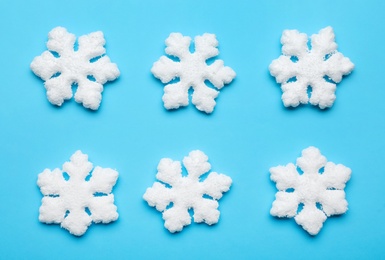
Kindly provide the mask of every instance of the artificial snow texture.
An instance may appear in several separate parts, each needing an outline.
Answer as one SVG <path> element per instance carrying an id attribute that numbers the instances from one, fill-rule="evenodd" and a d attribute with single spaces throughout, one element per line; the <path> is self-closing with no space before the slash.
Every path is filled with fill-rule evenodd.
<path id="1" fill-rule="evenodd" d="M 180 162 L 165 158 L 161 159 L 156 177 L 160 182 L 155 182 L 152 187 L 147 189 L 143 197 L 147 201 L 150 206 L 155 207 L 158 211 L 163 212 L 164 226 L 172 233 L 177 232 L 182 230 L 184 226 L 191 224 L 191 217 L 188 210 L 193 208 L 194 212 L 193 218 L 195 222 L 199 223 L 204 222 L 209 225 L 217 223 L 221 212 L 217 209 L 219 205 L 217 201 L 221 198 L 223 193 L 229 190 L 232 182 L 231 178 L 223 174 L 212 172 L 202 182 L 199 177 L 208 172 L 211 168 L 208 158 L 203 152 L 196 150 L 189 153 L 189 155 L 183 159 L 183 164 L 189 174 L 186 176 L 182 176 L 182 167 Z M 172 207 L 169 206 L 172 202 Z"/>
<path id="2" fill-rule="evenodd" d="M 88 156 L 80 151 L 76 151 L 71 157 L 70 162 L 63 163 L 63 171 L 57 168 L 52 171 L 48 169 L 39 174 L 37 183 L 43 195 L 39 218 L 41 222 L 49 224 L 53 223 L 58 224 L 60 223 L 62 228 L 66 229 L 73 235 L 80 236 L 84 234 L 90 225 L 92 221 L 96 223 L 108 223 L 114 221 L 118 218 L 117 208 L 114 204 L 114 195 L 110 193 L 118 178 L 118 172 L 109 168 L 102 168 L 98 166 L 93 170 L 93 165 L 88 160 Z M 64 177 L 65 173 L 70 177 L 67 181 Z M 89 175 L 92 170 L 92 175 Z"/>
<path id="3" fill-rule="evenodd" d="M 276 186 L 279 191 L 276 194 L 276 199 L 273 203 L 270 213 L 274 216 L 281 217 L 294 217 L 295 221 L 305 229 L 309 234 L 314 235 L 318 234 L 322 227 L 324 221 L 330 216 L 346 213 L 348 204 L 345 198 L 345 191 L 344 193 L 345 184 L 350 178 L 351 174 L 351 170 L 343 165 L 330 162 L 329 163 L 316 147 L 310 147 L 302 151 L 302 157 L 297 159 L 296 165 L 290 163 L 285 166 L 278 166 L 270 169 L 271 179 L 276 182 Z M 297 171 L 297 167 L 302 170 L 303 174 L 301 174 Z M 299 204 L 304 205 L 301 211 Z"/>
<path id="4" fill-rule="evenodd" d="M 75 95 L 75 101 L 83 104 L 84 107 L 94 110 L 98 110 L 102 98 L 103 84 L 109 81 L 115 80 L 120 74 L 117 65 L 111 62 L 108 56 L 105 55 L 105 40 L 102 32 L 98 31 L 79 37 L 78 42 L 78 50 L 74 50 L 76 38 L 75 35 L 68 33 L 66 29 L 62 27 L 55 27 L 48 35 L 47 47 L 49 51 L 44 51 L 41 56 L 35 57 L 31 64 L 31 68 L 34 73 L 45 81 L 44 85 L 47 91 L 47 98 L 54 105 L 61 106 L 64 101 L 72 98 L 72 86 L 77 84 L 77 89 Z"/>
<path id="5" fill-rule="evenodd" d="M 317 34 L 311 36 L 311 50 L 307 45 L 309 36 L 296 30 L 284 30 L 281 38 L 282 48 L 282 55 L 271 63 L 269 67 L 271 75 L 276 78 L 276 82 L 281 84 L 282 93 L 282 101 L 286 107 L 296 107 L 300 104 L 305 104 L 309 102 L 313 105 L 317 105 L 322 109 L 332 106 L 336 98 L 335 94 L 336 84 L 342 80 L 342 76 L 349 74 L 354 69 L 354 64 L 347 58 L 337 51 L 337 45 L 335 42 L 335 36 L 332 27 L 329 26 L 323 29 Z M 309 85 L 312 89 L 311 94 L 309 99 L 307 91 Z"/>
<path id="6" fill-rule="evenodd" d="M 178 58 L 181 62 L 176 62 L 166 56 L 162 56 L 153 66 L 151 70 L 154 76 L 162 81 L 162 83 L 168 83 L 176 78 L 180 78 L 178 82 L 167 84 L 164 88 L 163 102 L 166 109 L 176 109 L 182 106 L 187 106 L 189 102 L 188 91 L 191 86 L 194 90 L 192 97 L 192 103 L 196 106 L 198 110 L 208 113 L 212 112 L 216 104 L 215 99 L 220 92 L 212 88 L 208 87 L 204 81 L 208 80 L 219 90 L 226 84 L 230 83 L 237 74 L 229 67 L 225 67 L 223 60 L 216 60 L 211 65 L 207 65 L 206 60 L 219 55 L 218 42 L 215 35 L 206 33 L 201 36 L 196 36 L 194 40 L 195 44 L 195 52 L 192 53 L 188 50 L 191 43 L 191 38 L 178 33 L 171 33 L 165 42 L 167 47 L 164 51 L 169 55 Z"/>

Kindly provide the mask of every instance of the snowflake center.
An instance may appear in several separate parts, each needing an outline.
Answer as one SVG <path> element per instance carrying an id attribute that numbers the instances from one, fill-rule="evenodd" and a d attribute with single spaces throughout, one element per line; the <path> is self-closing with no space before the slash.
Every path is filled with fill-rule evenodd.
<path id="1" fill-rule="evenodd" d="M 175 198 L 175 204 L 181 204 L 189 208 L 193 207 L 196 200 L 198 198 L 202 197 L 201 187 L 200 186 L 200 182 L 196 180 L 194 180 L 188 177 L 184 177 L 179 180 L 178 184 L 173 187 L 175 191 L 179 196 Z"/>
<path id="2" fill-rule="evenodd" d="M 320 181 L 320 177 L 318 173 L 315 173 L 311 174 L 301 175 L 300 182 L 297 189 L 296 190 L 300 196 L 300 197 L 305 198 L 305 203 L 309 204 L 313 204 L 319 201 L 319 196 L 323 193 L 325 189 Z"/>
<path id="3" fill-rule="evenodd" d="M 72 180 L 68 180 L 68 182 L 64 189 L 65 191 L 60 194 L 64 202 L 64 205 L 70 205 L 69 210 L 76 210 L 81 209 L 87 207 L 89 203 L 92 199 L 93 198 L 93 194 L 89 191 L 89 183 L 85 181 L 81 182 L 80 182 L 76 180 L 70 181 Z"/>
<path id="4" fill-rule="evenodd" d="M 303 56 L 298 60 L 297 65 L 297 75 L 299 75 L 302 79 L 307 81 L 308 84 L 312 83 L 321 79 L 324 75 L 323 65 L 324 61 L 323 60 L 319 58 L 318 54 L 314 54 L 313 52 L 308 52 L 308 54 Z"/>
<path id="5" fill-rule="evenodd" d="M 61 59 L 63 65 L 63 69 L 62 73 L 67 73 L 71 79 L 75 81 L 79 81 L 81 79 L 79 78 L 84 78 L 84 75 L 88 74 L 88 65 L 86 61 L 85 63 L 84 57 L 83 57 L 76 52 L 78 51 L 71 51 L 65 57 L 61 57 L 58 59 Z"/>
<path id="6" fill-rule="evenodd" d="M 180 76 L 187 83 L 192 86 L 195 86 L 197 81 L 196 82 L 197 78 L 201 78 L 204 80 L 206 76 L 207 66 L 205 62 L 199 54 L 195 52 L 189 55 L 187 55 L 181 64 L 183 64 L 183 66 L 182 70 L 187 72 Z"/>

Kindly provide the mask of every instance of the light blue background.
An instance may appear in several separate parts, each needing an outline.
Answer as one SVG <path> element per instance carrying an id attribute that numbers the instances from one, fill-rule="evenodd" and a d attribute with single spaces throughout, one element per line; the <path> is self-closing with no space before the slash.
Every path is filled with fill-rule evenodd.
<path id="1" fill-rule="evenodd" d="M 0 178 L 0 259 L 25 258 L 34 259 L 107 258 L 156 259 L 173 258 L 202 259 L 261 258 L 384 258 L 385 212 L 385 101 L 384 65 L 385 55 L 385 1 L 204 1 L 114 1 L 94 0 L 38 1 L 2 0 L 0 4 L 1 61 L 0 66 L 0 157 L 1 163 Z M 87 154 L 95 165 L 118 169 L 120 176 L 114 190 L 120 218 L 111 225 L 92 225 L 83 237 L 74 237 L 57 225 L 46 225 L 38 222 L 38 210 L 42 196 L 36 184 L 38 174 L 46 168 L 60 168 L 78 148 Z M 96 113 L 85 109 L 72 99 L 59 108 L 52 105 L 46 99 L 43 81 L 32 73 L 29 66 L 33 58 L 45 51 L 48 32 L 56 26 L 63 26 L 78 36 L 99 30 L 105 32 L 107 54 L 119 67 L 122 77 L 106 85 L 100 109 Z M 329 160 L 352 168 L 352 177 L 346 188 L 349 210 L 345 215 L 328 219 L 318 236 L 311 237 L 292 219 L 277 219 L 270 216 L 269 212 L 276 190 L 269 178 L 269 167 L 295 162 L 303 149 L 311 145 L 318 147 Z M 284 29 L 297 29 L 310 35 L 329 25 L 334 28 L 339 50 L 356 64 L 354 72 L 338 84 L 336 101 L 332 108 L 324 111 L 308 105 L 289 110 L 282 105 L 280 87 L 269 74 L 268 65 L 281 54 L 280 36 Z M 219 223 L 210 227 L 204 224 L 192 224 L 178 234 L 170 234 L 163 226 L 161 214 L 141 200 L 143 193 L 154 182 L 158 161 L 165 156 L 180 161 L 193 149 L 200 149 L 208 155 L 213 170 L 231 176 L 234 184 L 219 202 L 221 214 Z M 237 78 L 220 92 L 214 112 L 210 116 L 200 112 L 192 105 L 175 111 L 164 110 L 162 102 L 163 84 L 152 76 L 149 68 L 164 52 L 164 41 L 172 31 L 193 37 L 207 32 L 216 34 L 219 41 L 220 58 L 237 72 Z"/>

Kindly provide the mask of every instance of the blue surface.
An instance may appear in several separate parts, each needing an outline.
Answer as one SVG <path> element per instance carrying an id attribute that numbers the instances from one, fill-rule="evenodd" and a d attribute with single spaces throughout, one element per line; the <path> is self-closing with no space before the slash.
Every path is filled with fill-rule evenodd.
<path id="1" fill-rule="evenodd" d="M 384 59 L 385 2 L 381 1 L 175 1 L 74 1 L 39 1 L 1 0 L 0 5 L 1 60 L 0 113 L 0 145 L 1 171 L 0 191 L 1 213 L 0 258 L 60 259 L 89 258 L 100 259 L 105 257 L 138 259 L 175 258 L 197 259 L 264 258 L 385 258 L 383 242 L 385 231 L 385 114 Z M 121 218 L 111 225 L 92 225 L 83 237 L 74 237 L 57 225 L 46 225 L 38 222 L 38 211 L 42 197 L 36 184 L 37 175 L 46 168 L 60 167 L 78 148 L 87 153 L 94 165 L 116 168 L 121 175 L 113 191 Z M 121 78 L 106 85 L 100 109 L 96 112 L 89 111 L 71 99 L 58 109 L 47 101 L 42 81 L 31 72 L 29 65 L 33 58 L 45 51 L 48 31 L 57 26 L 63 26 L 78 36 L 99 30 L 105 33 L 107 54 L 120 68 Z M 269 167 L 296 161 L 303 149 L 311 145 L 316 146 L 332 162 L 344 164 L 352 169 L 352 177 L 346 188 L 349 210 L 344 216 L 328 218 L 318 236 L 311 237 L 291 219 L 281 220 L 271 217 L 269 212 L 276 190 L 269 178 Z M 268 73 L 268 65 L 281 54 L 280 38 L 283 29 L 297 29 L 310 35 L 329 25 L 334 28 L 339 50 L 356 64 L 355 70 L 338 85 L 336 102 L 332 108 L 324 111 L 309 105 L 287 110 L 282 104 L 280 87 Z M 193 149 L 200 149 L 208 155 L 213 171 L 225 173 L 234 180 L 231 189 L 220 201 L 221 217 L 219 223 L 210 227 L 204 224 L 192 224 L 178 234 L 170 234 L 163 226 L 161 214 L 141 200 L 143 193 L 154 182 L 158 161 L 165 156 L 179 161 Z M 193 37 L 207 32 L 216 34 L 219 41 L 220 58 L 237 72 L 236 80 L 221 90 L 213 115 L 206 115 L 191 106 L 171 112 L 164 109 L 162 104 L 163 84 L 149 73 L 151 66 L 164 52 L 164 41 L 172 31 Z"/>

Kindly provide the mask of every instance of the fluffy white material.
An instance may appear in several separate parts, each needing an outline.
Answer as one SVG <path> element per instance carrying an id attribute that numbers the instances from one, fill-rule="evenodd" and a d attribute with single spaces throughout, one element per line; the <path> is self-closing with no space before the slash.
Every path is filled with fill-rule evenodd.
<path id="1" fill-rule="evenodd" d="M 307 35 L 296 30 L 285 30 L 282 35 L 281 41 L 282 45 L 282 55 L 271 63 L 269 68 L 271 75 L 276 78 L 277 83 L 281 83 L 281 88 L 283 92 L 282 97 L 283 102 L 286 107 L 297 107 L 300 103 L 305 104 L 309 102 L 313 105 L 317 105 L 322 109 L 332 106 L 336 98 L 335 94 L 336 84 L 342 80 L 342 76 L 350 73 L 354 69 L 354 64 L 347 58 L 337 51 L 337 45 L 335 42 L 335 36 L 332 27 L 329 26 L 323 29 L 317 34 L 311 36 L 311 49 L 309 50 L 307 45 L 308 39 Z M 309 101 L 307 90 L 309 85 L 312 89 L 311 95 Z"/>
<path id="2" fill-rule="evenodd" d="M 49 33 L 47 45 L 48 51 L 43 52 L 41 56 L 35 57 L 31 64 L 31 68 L 34 73 L 45 81 L 44 85 L 47 91 L 47 98 L 54 105 L 61 106 L 64 101 L 72 97 L 72 84 L 77 84 L 77 89 L 75 95 L 76 102 L 82 103 L 84 107 L 94 110 L 98 110 L 102 98 L 103 84 L 116 79 L 120 73 L 116 64 L 111 62 L 109 58 L 105 55 L 105 40 L 102 32 L 100 31 L 79 37 L 78 42 L 78 50 L 74 50 L 75 41 L 76 39 L 75 35 L 68 33 L 66 29 L 62 27 L 56 27 Z"/>
<path id="3" fill-rule="evenodd" d="M 209 226 L 218 222 L 220 213 L 217 209 L 219 205 L 217 201 L 221 198 L 223 193 L 229 190 L 232 182 L 231 178 L 223 174 L 219 174 L 215 172 L 211 172 L 204 181 L 200 181 L 200 176 L 208 172 L 211 168 L 208 158 L 203 152 L 196 150 L 183 159 L 183 163 L 188 173 L 187 177 L 182 176 L 182 170 L 181 163 L 167 158 L 162 158 L 158 166 L 158 172 L 155 178 L 164 183 L 155 182 L 152 187 L 147 189 L 143 197 L 147 201 L 150 206 L 155 207 L 158 211 L 163 212 L 164 226 L 172 233 L 177 232 L 182 230 L 184 226 L 191 224 L 191 218 L 188 211 L 190 209 L 194 209 L 194 223 L 206 222 Z M 169 189 L 165 184 L 171 186 Z M 202 197 L 206 195 L 210 197 Z M 172 207 L 169 206 L 172 202 Z"/>
<path id="4" fill-rule="evenodd" d="M 195 52 L 190 54 L 189 47 L 192 39 L 179 33 L 171 33 L 165 42 L 167 47 L 164 51 L 169 55 L 179 58 L 180 62 L 176 62 L 166 56 L 162 56 L 153 66 L 151 70 L 154 76 L 162 81 L 162 83 L 167 83 L 178 77 L 179 81 L 175 83 L 170 83 L 164 87 L 163 103 L 166 109 L 176 109 L 182 106 L 187 106 L 189 102 L 188 95 L 188 91 L 191 86 L 194 90 L 192 97 L 192 103 L 196 106 L 198 110 L 208 113 L 212 112 L 216 104 L 215 99 L 220 92 L 205 85 L 205 80 L 210 81 L 217 89 L 221 89 L 224 85 L 230 83 L 237 74 L 229 67 L 225 67 L 223 60 L 217 60 L 211 65 L 206 64 L 207 59 L 217 56 L 219 52 L 217 48 L 218 42 L 215 35 L 206 33 L 201 36 L 195 36 Z"/>
<path id="5" fill-rule="evenodd" d="M 118 218 L 117 208 L 114 204 L 114 195 L 110 193 L 118 178 L 118 172 L 109 168 L 95 167 L 89 180 L 86 181 L 94 165 L 88 161 L 88 156 L 80 151 L 76 151 L 71 157 L 71 161 L 63 164 L 63 171 L 57 168 L 52 171 L 48 169 L 39 174 L 37 183 L 43 195 L 39 218 L 41 222 L 49 224 L 53 223 L 58 224 L 60 223 L 62 228 L 66 229 L 73 235 L 80 236 L 85 233 L 92 221 L 96 223 L 107 223 L 114 221 Z M 69 177 L 68 181 L 63 177 L 63 173 L 67 173 Z"/>
<path id="6" fill-rule="evenodd" d="M 281 217 L 294 217 L 296 222 L 304 228 L 309 234 L 314 235 L 318 234 L 324 223 L 328 216 L 346 213 L 348 204 L 345 198 L 345 194 L 344 190 L 345 184 L 350 178 L 351 174 L 351 170 L 343 165 L 339 164 L 337 165 L 331 162 L 327 162 L 326 158 L 322 156 L 319 150 L 314 147 L 310 147 L 302 151 L 302 157 L 297 159 L 296 165 L 290 163 L 285 166 L 274 167 L 270 169 L 271 179 L 276 182 L 276 186 L 279 191 L 276 194 L 276 199 L 273 203 L 270 213 L 274 216 Z M 297 166 L 303 171 L 303 175 L 298 173 Z M 302 211 L 299 207 L 299 204 L 303 204 Z M 323 173 L 320 172 L 323 167 Z"/>

